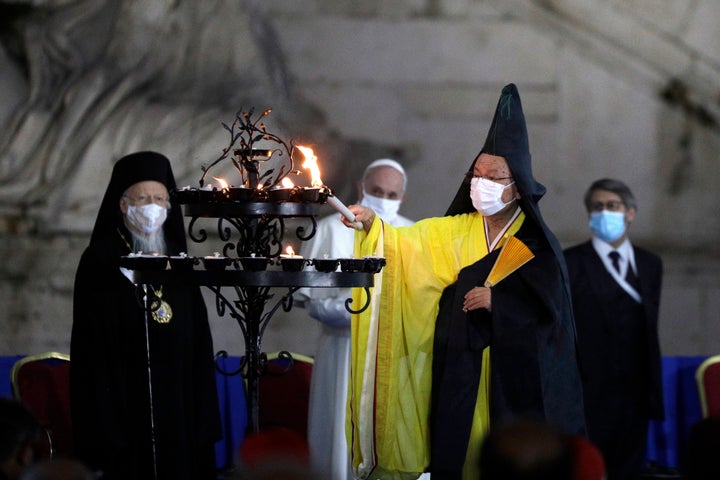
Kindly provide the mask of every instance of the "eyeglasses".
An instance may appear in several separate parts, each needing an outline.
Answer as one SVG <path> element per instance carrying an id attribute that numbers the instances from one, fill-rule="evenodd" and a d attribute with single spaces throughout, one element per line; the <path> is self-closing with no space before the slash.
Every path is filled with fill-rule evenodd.
<path id="1" fill-rule="evenodd" d="M 591 203 L 590 208 L 591 212 L 600 212 L 604 210 L 613 211 L 611 212 L 621 211 L 625 206 L 622 201 L 615 200 L 611 200 L 606 202 L 595 202 Z"/>
<path id="2" fill-rule="evenodd" d="M 125 195 L 122 197 L 128 200 L 134 205 L 137 206 L 147 205 L 151 203 L 154 203 L 164 208 L 170 208 L 169 197 L 161 195 L 152 196 L 144 195 L 140 195 L 136 197 L 132 197 Z"/>
<path id="3" fill-rule="evenodd" d="M 502 180 L 513 180 L 513 176 L 500 177 L 496 177 L 484 175 L 477 176 L 472 172 L 467 172 L 465 175 L 465 182 L 468 183 L 475 178 L 480 178 L 488 180 L 497 183 L 501 183 Z"/>

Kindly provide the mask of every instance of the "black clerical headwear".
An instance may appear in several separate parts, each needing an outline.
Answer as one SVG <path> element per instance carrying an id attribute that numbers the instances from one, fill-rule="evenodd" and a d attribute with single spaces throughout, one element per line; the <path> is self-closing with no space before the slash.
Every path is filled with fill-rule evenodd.
<path id="1" fill-rule="evenodd" d="M 527 128 L 518 90 L 515 84 L 508 84 L 502 90 L 484 146 L 472 162 L 469 169 L 469 176 L 473 173 L 475 163 L 481 152 L 504 157 L 512 174 L 520 197 L 519 202 L 527 218 L 541 228 L 559 263 L 565 280 L 567 293 L 569 290 L 568 277 L 561 245 L 542 219 L 538 203 L 546 191 L 545 187 L 534 179 L 532 171 Z M 470 181 L 464 180 L 445 215 L 454 215 L 476 211 L 470 197 Z"/>
<path id="2" fill-rule="evenodd" d="M 528 137 L 525 119 L 518 91 L 514 84 L 509 84 L 503 88 L 485 143 L 482 149 L 470 165 L 469 172 L 471 176 L 477 158 L 481 152 L 505 158 L 512 173 L 517 189 L 521 196 L 521 202 L 528 206 L 532 204 L 536 204 L 546 191 L 545 187 L 535 180 L 532 173 L 531 160 Z M 455 197 L 445 215 L 453 215 L 475 211 L 470 198 L 470 186 L 468 181 L 463 181 Z"/>
<path id="3" fill-rule="evenodd" d="M 91 245 L 95 243 L 118 237 L 117 229 L 125 229 L 119 206 L 120 198 L 127 189 L 134 184 L 143 181 L 156 181 L 164 184 L 169 192 L 175 189 L 176 185 L 170 162 L 164 155 L 149 151 L 144 151 L 127 155 L 118 160 L 114 166 L 110 181 L 101 204 L 91 238 Z M 166 221 L 163 227 L 169 254 L 178 253 L 187 250 L 181 209 L 179 204 L 171 200 L 171 207 Z"/>

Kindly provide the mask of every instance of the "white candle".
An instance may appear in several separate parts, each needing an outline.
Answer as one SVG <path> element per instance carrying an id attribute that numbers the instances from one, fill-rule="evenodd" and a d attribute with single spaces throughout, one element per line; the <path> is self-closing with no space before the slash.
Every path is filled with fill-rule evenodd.
<path id="1" fill-rule="evenodd" d="M 363 226 L 361 222 L 357 221 L 355 216 L 338 198 L 333 195 L 327 196 L 327 203 L 343 215 L 348 221 L 353 222 L 353 227 L 358 230 L 362 230 Z"/>

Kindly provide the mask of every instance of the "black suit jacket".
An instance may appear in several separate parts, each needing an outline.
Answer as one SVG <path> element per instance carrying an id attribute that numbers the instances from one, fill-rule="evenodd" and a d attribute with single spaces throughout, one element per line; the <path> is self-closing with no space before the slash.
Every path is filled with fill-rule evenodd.
<path id="1" fill-rule="evenodd" d="M 593 247 L 591 240 L 564 251 L 569 273 L 578 338 L 578 350 L 581 372 L 585 380 L 588 373 L 601 371 L 606 366 L 597 363 L 605 361 L 602 353 L 607 347 L 608 337 L 597 334 L 602 325 L 610 322 L 617 313 L 614 302 L 610 301 L 610 289 L 616 289 L 617 285 Z M 658 317 L 663 268 L 660 257 L 644 249 L 633 246 L 639 284 L 639 290 L 642 300 L 642 313 L 644 317 L 644 348 L 637 348 L 638 355 L 645 358 L 633 358 L 633 361 L 646 362 L 647 382 L 646 397 L 647 418 L 664 419 L 661 366 L 661 357 L 658 334 Z"/>

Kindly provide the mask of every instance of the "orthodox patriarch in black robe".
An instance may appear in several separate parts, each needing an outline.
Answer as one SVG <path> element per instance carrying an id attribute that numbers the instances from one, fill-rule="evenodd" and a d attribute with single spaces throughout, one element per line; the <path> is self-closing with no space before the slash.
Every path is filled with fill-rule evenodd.
<path id="1" fill-rule="evenodd" d="M 206 309 L 198 287 L 174 284 L 152 286 L 172 309 L 172 319 L 163 325 L 145 313 L 138 289 L 119 268 L 120 257 L 130 253 L 132 241 L 119 207 L 120 198 L 128 188 L 138 182 L 150 180 L 160 182 L 171 192 L 176 186 L 169 162 L 164 156 L 151 152 L 141 152 L 126 156 L 117 162 L 101 205 L 89 245 L 83 254 L 77 271 L 74 294 L 74 314 L 71 343 L 71 400 L 76 456 L 94 469 L 101 471 L 106 479 L 213 479 L 215 475 L 214 443 L 221 438 L 220 419 L 213 360 L 213 349 Z M 168 256 L 187 251 L 180 204 L 172 202 L 163 227 Z"/>

